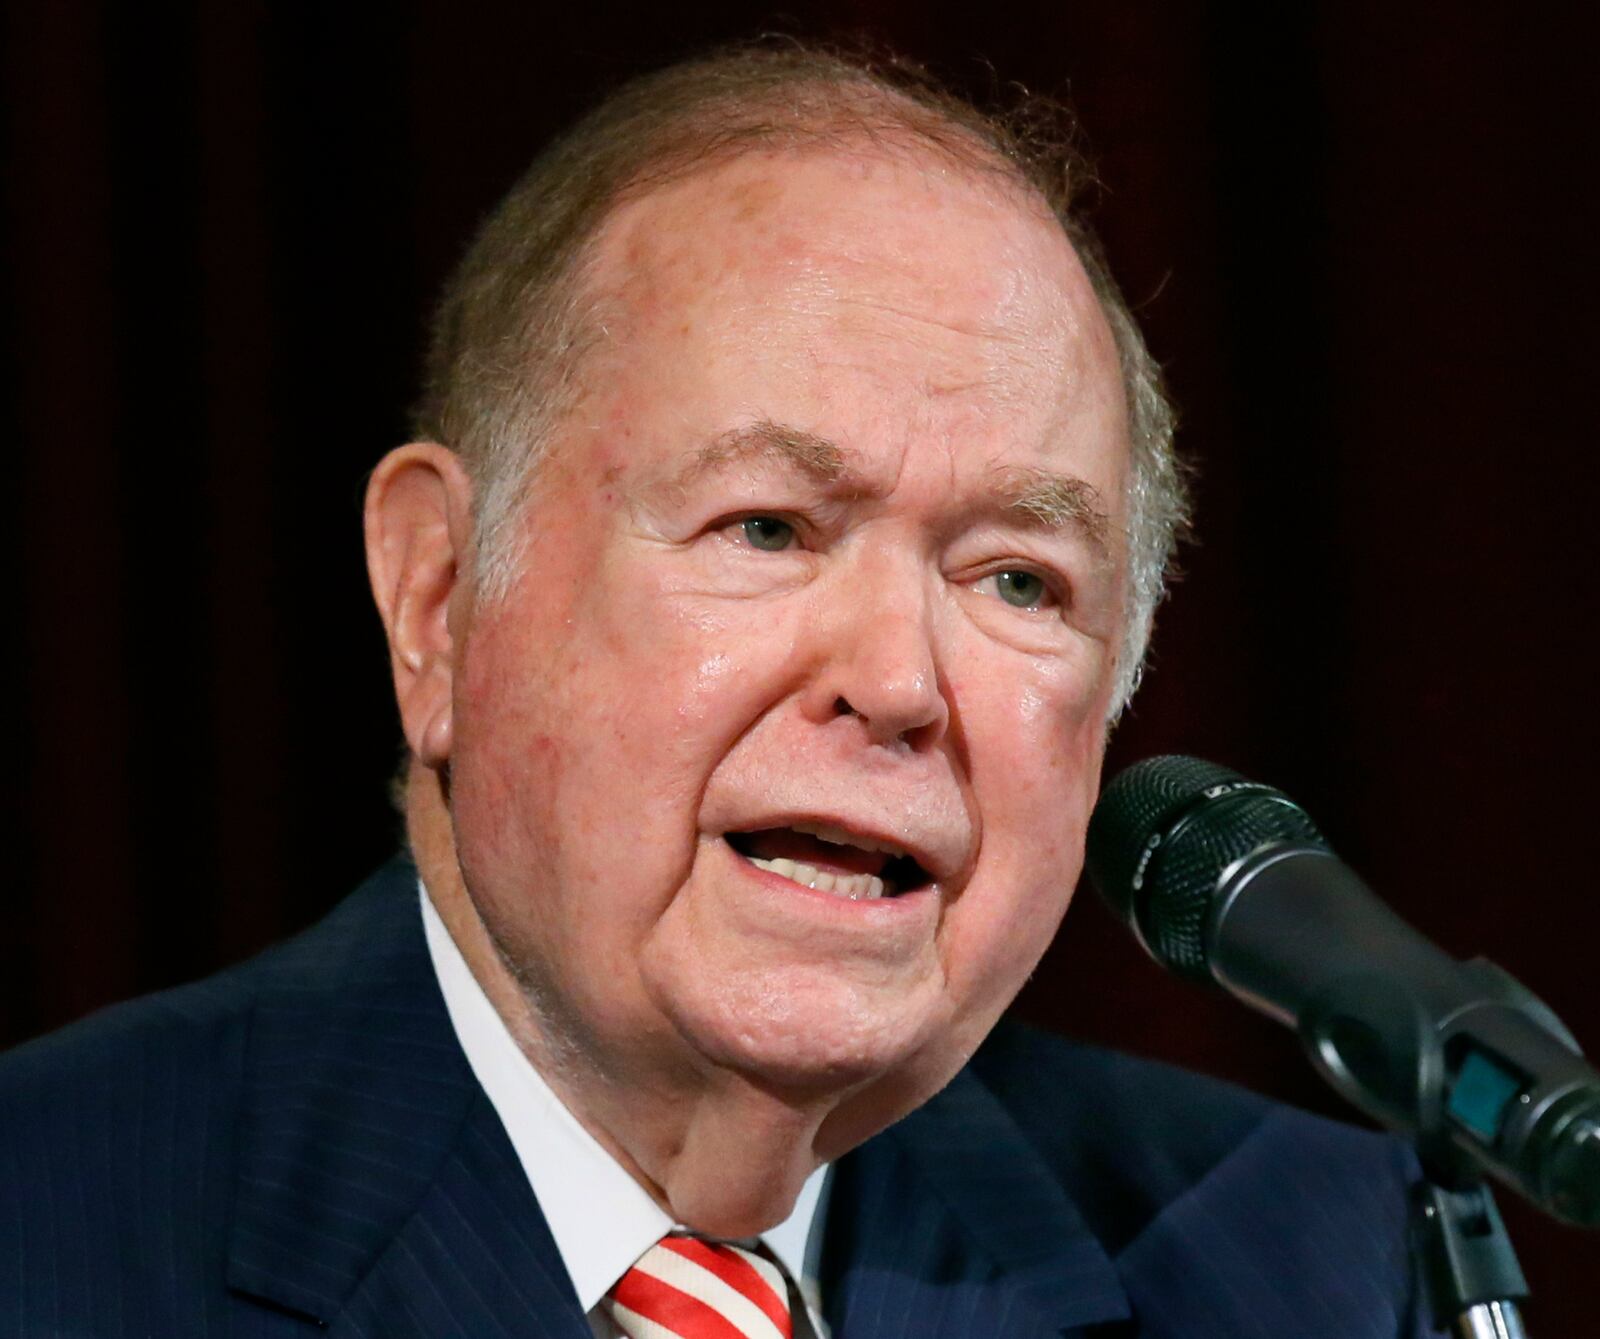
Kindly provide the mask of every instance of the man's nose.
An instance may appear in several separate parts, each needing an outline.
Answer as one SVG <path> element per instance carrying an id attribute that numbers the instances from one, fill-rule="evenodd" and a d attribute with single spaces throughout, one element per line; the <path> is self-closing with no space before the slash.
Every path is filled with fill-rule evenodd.
<path id="1" fill-rule="evenodd" d="M 897 583 L 889 589 L 866 582 L 866 590 L 878 589 L 876 597 L 857 590 L 831 593 L 833 608 L 818 622 L 823 643 L 819 670 L 807 693 L 809 716 L 819 723 L 848 715 L 859 719 L 873 743 L 888 745 L 903 742 L 914 750 L 926 750 L 943 738 L 949 723 L 949 705 L 938 656 L 932 614 L 922 593 Z"/>

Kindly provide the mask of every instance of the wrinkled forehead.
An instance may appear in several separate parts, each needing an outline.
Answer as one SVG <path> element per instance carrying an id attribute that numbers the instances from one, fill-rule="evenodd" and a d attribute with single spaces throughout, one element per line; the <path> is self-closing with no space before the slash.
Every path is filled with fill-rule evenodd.
<path id="1" fill-rule="evenodd" d="M 948 316 L 953 324 L 1002 330 L 1045 319 L 1104 325 L 1087 278 L 1058 220 L 1029 186 L 1005 172 L 961 165 L 947 155 L 870 146 L 820 147 L 752 149 L 624 199 L 602 225 L 591 253 L 589 291 L 624 315 L 651 318 L 733 293 L 741 279 L 787 273 L 801 291 L 805 280 L 826 278 L 836 295 L 867 279 L 887 300 L 900 295 L 933 318 Z"/>
<path id="2" fill-rule="evenodd" d="M 975 372 L 1034 390 L 1049 381 L 1071 398 L 1122 399 L 1115 342 L 1084 269 L 1048 204 L 1012 174 L 960 165 L 947 155 L 865 146 L 848 148 L 753 149 L 624 200 L 601 228 L 591 252 L 586 285 L 614 353 L 664 337 L 741 343 L 742 351 L 842 333 L 869 350 L 876 336 L 919 359 L 932 384 L 958 386 Z M 907 351 L 907 329 L 919 332 Z"/>

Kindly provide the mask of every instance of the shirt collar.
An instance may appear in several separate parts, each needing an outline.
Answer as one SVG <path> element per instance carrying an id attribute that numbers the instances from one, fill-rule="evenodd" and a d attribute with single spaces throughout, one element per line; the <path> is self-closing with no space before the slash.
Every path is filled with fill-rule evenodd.
<path id="1" fill-rule="evenodd" d="M 454 1030 L 475 1076 L 498 1115 L 530 1183 L 584 1311 L 591 1311 L 629 1267 L 676 1224 L 572 1115 L 525 1056 L 477 982 L 419 880 L 421 910 L 428 950 Z M 821 1313 L 816 1283 L 826 1166 L 807 1178 L 789 1218 L 761 1238 L 797 1282 L 812 1313 Z"/>

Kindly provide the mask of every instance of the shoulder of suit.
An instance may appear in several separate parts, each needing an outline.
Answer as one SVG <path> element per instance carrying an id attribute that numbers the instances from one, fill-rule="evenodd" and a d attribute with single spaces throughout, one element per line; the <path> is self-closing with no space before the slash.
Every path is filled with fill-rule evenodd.
<path id="1" fill-rule="evenodd" d="M 86 1108 L 104 1115 L 151 1084 L 162 1083 L 193 1098 L 202 1093 L 217 1095 L 236 1084 L 252 1009 L 264 990 L 337 988 L 338 974 L 328 963 L 350 953 L 350 943 L 368 933 L 374 902 L 386 897 L 391 903 L 415 877 L 406 861 L 396 861 L 370 880 L 319 923 L 248 960 L 204 979 L 105 1008 L 65 1027 L 0 1054 L 0 1140 L 19 1148 L 31 1138 L 57 1139 L 68 1114 L 80 1121 Z M 102 1120 L 112 1140 L 126 1125 Z"/>
<path id="2" fill-rule="evenodd" d="M 972 1072 L 995 1096 L 1114 1252 L 1179 1201 L 1249 1178 L 1260 1180 L 1262 1192 L 1301 1195 L 1349 1192 L 1403 1203 L 1405 1188 L 1416 1174 L 1412 1151 L 1395 1137 L 1303 1111 L 1232 1084 L 1165 1063 L 1063 1039 L 1010 1020 L 999 1026 L 971 1061 Z"/>

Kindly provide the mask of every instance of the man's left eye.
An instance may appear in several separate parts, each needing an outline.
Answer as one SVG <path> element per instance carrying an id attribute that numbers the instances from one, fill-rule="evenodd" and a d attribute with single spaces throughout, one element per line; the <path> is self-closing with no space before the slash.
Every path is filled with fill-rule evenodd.
<path id="1" fill-rule="evenodd" d="M 743 534 L 753 548 L 775 552 L 789 548 L 796 538 L 794 527 L 789 523 L 779 518 L 770 516 L 752 516 L 739 523 Z"/>
<path id="2" fill-rule="evenodd" d="M 1006 570 L 994 574 L 985 580 L 992 580 L 995 584 L 995 592 L 1007 603 L 1017 608 L 1039 609 L 1051 601 L 1052 594 L 1047 583 L 1039 574 L 1024 570 Z"/>

